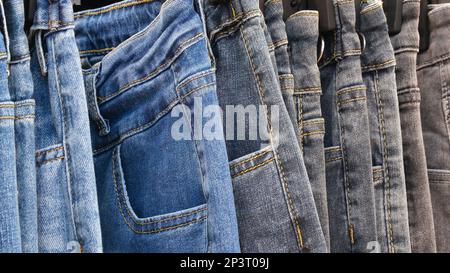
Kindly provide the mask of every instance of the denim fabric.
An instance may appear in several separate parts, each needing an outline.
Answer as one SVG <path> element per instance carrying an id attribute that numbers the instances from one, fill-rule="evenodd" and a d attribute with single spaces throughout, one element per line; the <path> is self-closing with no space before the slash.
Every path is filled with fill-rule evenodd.
<path id="1" fill-rule="evenodd" d="M 432 9 L 428 14 L 430 33 L 430 45 L 428 50 L 418 54 L 417 73 L 421 96 L 421 112 L 423 135 L 425 146 L 429 180 L 434 218 L 434 224 L 436 236 L 436 244 L 438 252 L 450 252 L 450 238 L 449 234 L 450 220 L 450 208 L 449 204 L 450 196 L 450 79 L 450 30 L 448 27 L 450 23 L 450 4 L 428 6 Z"/>
<path id="2" fill-rule="evenodd" d="M 355 30 L 355 5 L 353 1 L 343 0 L 335 0 L 336 28 L 335 32 L 324 35 L 325 45 L 324 57 L 319 64 L 323 94 L 321 103 L 323 115 L 325 122 L 325 137 L 324 141 L 325 151 L 327 188 L 329 216 L 331 252 L 377 252 L 378 248 L 375 215 L 375 204 L 372 171 L 370 139 L 366 89 L 362 80 L 360 59 L 361 49 L 360 40 Z"/>
<path id="3" fill-rule="evenodd" d="M 9 49 L 8 36 L 6 29 L 6 21 L 3 2 L 0 2 L 0 97 L 0 253 L 4 253 L 21 252 L 21 237 L 19 217 L 18 196 L 17 190 L 16 173 L 15 136 L 15 105 L 12 99 L 8 86 L 8 62 L 10 56 L 8 50 Z"/>
<path id="4" fill-rule="evenodd" d="M 274 69 L 277 73 L 280 86 L 284 102 L 295 131 L 298 135 L 298 128 L 293 94 L 294 86 L 294 79 L 291 70 L 288 49 L 288 43 L 285 24 L 283 20 L 283 7 L 281 1 L 272 1 L 270 0 L 265 2 L 264 15 L 265 20 L 271 40 L 269 47 L 270 54 L 275 57 Z"/>
<path id="5" fill-rule="evenodd" d="M 21 233 L 22 252 L 34 253 L 38 251 L 37 205 L 36 173 L 35 162 L 35 142 L 34 125 L 35 103 L 32 98 L 33 94 L 33 86 L 30 65 L 30 57 L 27 38 L 24 29 L 24 1 L 20 0 L 4 1 L 10 45 L 10 54 L 11 52 L 10 66 L 9 89 L 16 106 L 15 110 L 16 114 L 15 125 L 16 160 L 17 184 L 19 196 L 19 206 Z"/>
<path id="6" fill-rule="evenodd" d="M 264 32 L 265 25 L 257 0 L 205 1 L 205 10 L 208 32 L 217 66 L 217 86 L 220 106 L 224 109 L 229 106 L 255 107 L 265 109 L 259 113 L 265 122 L 260 128 L 261 135 L 254 139 L 239 140 L 234 137 L 226 142 L 233 182 L 241 245 L 242 252 L 323 252 L 327 250 L 300 148 L 296 139 L 295 131 L 284 103 L 277 75 L 274 68 Z M 245 126 L 247 132 L 255 127 L 247 120 Z M 225 132 L 234 136 L 235 130 Z M 224 122 L 230 122 L 228 116 Z"/>
<path id="7" fill-rule="evenodd" d="M 317 44 L 319 40 L 319 21 L 318 12 L 305 10 L 296 13 L 288 18 L 286 24 L 290 47 L 290 51 L 291 65 L 295 81 L 294 97 L 296 113 L 296 122 L 300 130 L 298 139 L 302 150 L 308 175 L 311 185 L 322 228 L 329 247 L 329 223 L 326 182 L 324 145 L 325 123 L 322 114 L 320 101 L 322 93 L 320 78 L 320 73 L 317 64 L 318 57 L 317 52 Z"/>
<path id="8" fill-rule="evenodd" d="M 420 0 L 405 0 L 403 4 L 402 27 L 401 32 L 391 37 L 391 42 L 393 46 L 397 65 L 395 70 L 400 113 L 401 129 L 403 146 L 403 159 L 407 194 L 408 212 L 411 246 L 412 252 L 436 252 L 436 247 L 434 225 L 426 161 L 424 143 L 422 135 L 422 127 L 420 111 L 420 92 L 418 86 L 416 70 L 416 62 L 419 49 L 419 37 L 418 26 L 419 18 Z"/>
<path id="9" fill-rule="evenodd" d="M 208 139 L 197 134 L 208 126 L 207 109 L 217 105 L 215 70 L 212 68 L 202 15 L 198 1 L 186 0 L 168 0 L 164 2 L 143 0 L 129 0 L 94 10 L 75 13 L 77 42 L 84 69 L 84 77 L 88 99 L 104 249 L 105 252 L 240 252 L 236 214 L 220 113 L 215 113 L 217 139 Z M 174 135 L 174 126 L 181 121 L 187 133 L 186 138 L 177 139 Z M 200 112 L 205 114 L 204 118 L 196 116 Z"/>
<path id="10" fill-rule="evenodd" d="M 89 128 L 88 112 L 79 56 L 74 35 L 72 4 L 70 0 L 38 0 L 33 27 L 35 46 L 31 53 L 31 66 L 34 88 L 34 98 L 36 102 L 36 157 L 37 175 L 39 252 L 100 252 L 102 248 L 94 169 Z"/>
<path id="11" fill-rule="evenodd" d="M 377 220 L 377 228 L 378 240 L 381 246 L 381 252 L 411 252 L 409 233 L 408 214 L 405 179 L 403 163 L 402 143 L 398 99 L 396 91 L 395 64 L 395 55 L 389 37 L 386 18 L 382 6 L 382 0 L 368 0 L 361 3 L 360 24 L 360 30 L 366 42 L 366 46 L 361 55 L 361 62 L 364 82 L 367 88 L 367 102 L 368 106 L 373 165 Z"/>

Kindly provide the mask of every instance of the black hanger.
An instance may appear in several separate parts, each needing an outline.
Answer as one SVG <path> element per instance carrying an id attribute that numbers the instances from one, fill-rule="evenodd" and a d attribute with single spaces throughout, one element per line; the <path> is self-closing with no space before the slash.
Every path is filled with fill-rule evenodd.
<path id="1" fill-rule="evenodd" d="M 430 34 L 428 20 L 428 5 L 431 4 L 443 4 L 450 3 L 450 0 L 421 0 L 420 7 L 419 27 L 420 41 L 420 52 L 426 51 L 429 47 Z"/>
<path id="2" fill-rule="evenodd" d="M 326 32 L 336 30 L 335 19 L 333 0 L 283 0 L 284 16 L 285 19 L 299 10 L 306 9 L 310 9 L 319 11 L 320 29 L 321 32 Z M 401 29 L 403 0 L 385 0 L 382 4 L 388 18 L 388 25 L 390 34 L 397 34 Z M 355 0 L 356 15 L 360 13 L 360 4 L 361 0 Z M 359 23 L 359 16 L 356 16 L 357 20 L 356 25 L 358 29 Z"/>

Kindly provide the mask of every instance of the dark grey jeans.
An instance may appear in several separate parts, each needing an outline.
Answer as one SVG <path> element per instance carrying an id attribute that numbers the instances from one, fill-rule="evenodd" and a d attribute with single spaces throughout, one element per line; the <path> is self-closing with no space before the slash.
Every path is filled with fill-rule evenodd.
<path id="1" fill-rule="evenodd" d="M 389 37 L 386 18 L 382 6 L 382 0 L 368 0 L 362 2 L 360 15 L 360 32 L 366 41 L 366 45 L 361 56 L 361 61 L 364 83 L 367 87 L 367 91 L 372 157 L 377 219 L 377 233 L 382 252 L 411 252 L 410 244 L 405 179 L 404 173 L 401 131 L 395 72 L 395 55 Z"/>
<path id="2" fill-rule="evenodd" d="M 427 171 L 424 142 L 422 135 L 422 125 L 420 111 L 420 92 L 417 81 L 416 68 L 417 55 L 419 50 L 419 39 L 418 24 L 419 18 L 420 0 L 405 0 L 403 5 L 402 26 L 401 32 L 391 37 L 391 42 L 394 48 L 397 65 L 396 72 L 397 93 L 399 102 L 400 118 L 402 135 L 403 159 L 407 194 L 408 212 L 411 246 L 412 252 L 436 252 L 436 244 L 431 199 Z"/>
<path id="3" fill-rule="evenodd" d="M 450 4 L 444 4 L 430 6 L 431 10 L 428 14 L 430 33 L 430 44 L 429 49 L 418 56 L 417 71 L 418 80 L 422 99 L 421 104 L 421 112 L 423 136 L 424 139 L 434 219 L 434 224 L 436 236 L 437 252 L 450 252 L 450 207 L 449 203 L 450 197 L 450 116 L 450 27 Z"/>

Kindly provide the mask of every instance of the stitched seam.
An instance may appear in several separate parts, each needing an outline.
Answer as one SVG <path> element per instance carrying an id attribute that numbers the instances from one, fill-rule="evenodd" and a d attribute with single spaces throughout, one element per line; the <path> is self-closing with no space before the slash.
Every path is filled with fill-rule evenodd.
<path id="1" fill-rule="evenodd" d="M 310 17 L 318 17 L 319 15 L 319 13 L 318 12 L 310 11 L 299 11 L 295 13 L 288 18 L 288 21 L 290 18 L 299 17 L 303 17 L 301 16 Z"/>
<path id="2" fill-rule="evenodd" d="M 367 98 L 362 96 L 360 97 L 356 97 L 353 99 L 344 100 L 339 102 L 338 101 L 338 105 L 342 105 L 357 101 L 365 101 L 366 99 Z"/>
<path id="3" fill-rule="evenodd" d="M 360 68 L 367 70 L 367 69 L 371 69 L 383 67 L 390 64 L 395 64 L 395 60 L 388 60 L 390 61 L 386 61 L 382 63 L 374 65 L 363 66 Z"/>
<path id="4" fill-rule="evenodd" d="M 389 175 L 388 157 L 387 144 L 387 138 L 385 125 L 383 104 L 380 93 L 378 87 L 378 80 L 379 80 L 377 71 L 375 73 L 375 83 L 376 81 L 375 89 L 375 93 L 378 98 L 378 106 L 380 122 L 379 128 L 382 133 L 383 141 L 383 157 L 385 164 L 385 177 L 387 188 L 387 205 L 388 221 L 387 225 L 388 229 L 388 239 L 391 251 L 395 253 L 394 239 L 392 223 L 392 219 L 391 190 L 391 183 Z"/>
<path id="5" fill-rule="evenodd" d="M 360 14 L 363 15 L 373 11 L 376 10 L 380 9 L 383 6 L 379 3 L 381 2 L 377 2 L 372 5 L 367 7 L 363 10 L 360 11 Z"/>
<path id="6" fill-rule="evenodd" d="M 37 162 L 38 167 L 39 166 L 42 166 L 43 165 L 54 161 L 61 160 L 65 158 L 64 156 L 60 156 L 60 157 L 49 159 L 41 162 Z"/>
<path id="7" fill-rule="evenodd" d="M 305 133 L 300 136 L 305 137 L 315 135 L 321 135 L 325 133 L 325 131 L 323 130 L 316 130 L 318 131 L 313 131 L 306 133 Z"/>
<path id="8" fill-rule="evenodd" d="M 87 12 L 79 14 L 75 14 L 73 18 L 77 19 L 82 17 L 93 16 L 110 12 L 116 10 L 137 5 L 142 4 L 153 2 L 156 0 L 137 0 L 139 1 L 135 1 L 121 4 L 113 6 L 109 8 L 104 9 L 97 11 Z"/>
<path id="9" fill-rule="evenodd" d="M 24 104 L 8 104 L 0 105 L 0 108 L 16 108 L 30 106 L 35 106 L 35 104 L 31 103 L 26 103 Z"/>
<path id="10" fill-rule="evenodd" d="M 288 44 L 288 40 L 287 39 L 283 39 L 278 41 L 273 42 L 273 45 L 275 49 L 277 48 Z"/>
<path id="11" fill-rule="evenodd" d="M 337 92 L 337 95 L 341 95 L 342 94 L 351 92 L 356 91 L 362 91 L 368 89 L 364 86 L 359 86 L 355 87 L 352 87 L 343 89 Z"/>
<path id="12" fill-rule="evenodd" d="M 310 91 L 321 91 L 321 87 L 309 87 L 307 88 L 294 88 L 295 91 L 299 93 Z"/>
<path id="13" fill-rule="evenodd" d="M 86 54 L 98 53 L 101 53 L 109 51 L 111 51 L 116 48 L 115 47 L 111 47 L 109 48 L 97 49 L 89 50 L 85 50 L 79 51 L 80 56 L 81 55 Z"/>
<path id="14" fill-rule="evenodd" d="M 259 168 L 266 165 L 275 160 L 273 157 L 263 162 L 245 170 L 239 172 L 233 175 L 232 178 L 235 178 L 246 173 L 250 172 Z"/>
<path id="15" fill-rule="evenodd" d="M 444 55 L 437 56 L 432 59 L 428 61 L 423 62 L 417 65 L 417 71 L 421 70 L 429 66 L 439 62 L 442 62 L 450 58 L 450 53 L 446 53 L 448 54 L 442 54 Z"/>
<path id="16" fill-rule="evenodd" d="M 271 152 L 271 150 L 267 150 L 267 151 L 260 153 L 252 157 L 240 162 L 234 164 L 230 166 L 230 168 L 234 168 L 235 167 L 251 161 L 258 158 L 263 156 L 270 152 Z"/>
<path id="17" fill-rule="evenodd" d="M 262 15 L 260 10 L 259 9 L 255 9 L 250 11 L 236 14 L 232 19 L 229 19 L 224 22 L 209 32 L 212 33 L 213 33 L 222 28 L 223 28 L 231 23 L 240 21 L 241 20 L 246 17 L 245 21 L 246 20 L 252 18 L 250 17 L 258 16 Z"/>
<path id="18" fill-rule="evenodd" d="M 343 159 L 342 157 L 335 157 L 337 158 L 333 158 L 326 160 L 326 164 L 327 163 L 335 161 L 339 161 Z"/>
<path id="19" fill-rule="evenodd" d="M 149 74 L 143 77 L 136 80 L 134 80 L 127 84 L 119 88 L 119 90 L 106 96 L 102 97 L 99 96 L 98 99 L 100 103 L 113 97 L 115 97 L 121 94 L 136 85 L 144 82 L 150 79 L 168 66 L 177 58 L 178 58 L 180 53 L 186 49 L 188 47 L 193 45 L 198 41 L 194 41 L 203 35 L 203 33 L 199 33 L 193 37 L 181 43 L 175 52 L 173 57 L 166 61 L 166 62 L 159 66 Z M 186 43 L 187 44 L 191 42 L 193 42 L 192 44 L 185 47 Z"/>
<path id="20" fill-rule="evenodd" d="M 295 230 L 297 235 L 300 248 L 304 247 L 302 231 L 299 224 L 298 218 L 298 214 L 295 207 L 294 207 L 290 192 L 286 181 L 282 164 L 278 155 L 274 149 L 274 155 L 277 159 L 276 161 L 279 168 L 282 183 L 283 183 L 285 191 L 287 196 L 288 202 L 288 210 L 293 212 L 293 221 L 296 229 Z M 242 28 L 240 30 L 241 36 L 243 40 L 247 55 L 251 64 L 252 70 L 257 83 L 257 88 L 260 95 L 261 100 L 264 105 L 267 105 L 265 101 L 265 94 L 264 94 L 260 78 L 256 72 L 256 68 L 252 58 L 251 58 L 249 50 L 248 43 Z M 271 121 L 266 109 L 263 106 L 267 120 L 267 124 L 269 128 L 271 139 L 272 144 L 273 142 L 273 134 Z"/>
<path id="21" fill-rule="evenodd" d="M 334 148 L 326 148 L 324 149 L 326 153 L 333 152 L 341 152 L 342 150 L 342 148 L 338 147 Z"/>
<path id="22" fill-rule="evenodd" d="M 49 150 L 36 152 L 35 155 L 37 156 L 46 154 L 56 151 L 64 149 L 64 147 L 62 146 L 54 148 L 53 148 Z"/>
<path id="23" fill-rule="evenodd" d="M 291 74 L 282 74 L 284 75 L 279 75 L 279 79 L 294 79 L 294 76 Z"/>
<path id="24" fill-rule="evenodd" d="M 300 132 L 299 132 L 301 137 L 300 140 L 300 147 L 303 153 L 304 151 L 304 141 L 303 137 L 304 131 L 304 115 L 303 102 L 303 98 L 300 97 L 299 100 L 299 111 L 300 119 L 298 125 Z"/>
<path id="25" fill-rule="evenodd" d="M 318 125 L 324 124 L 324 121 L 322 120 L 316 120 L 318 121 L 313 120 L 311 121 L 304 121 L 304 125 L 316 125 L 320 124 Z"/>
<path id="26" fill-rule="evenodd" d="M 27 115 L 25 116 L 18 116 L 20 117 L 12 116 L 0 116 L 0 120 L 15 120 L 30 119 L 34 119 L 35 117 L 35 115 Z"/>
<path id="27" fill-rule="evenodd" d="M 213 70 L 211 71 L 203 72 L 192 78 L 183 83 L 182 83 L 177 87 L 176 91 L 179 92 L 180 88 L 181 89 L 190 83 L 196 80 L 211 74 L 215 73 L 215 71 Z"/>

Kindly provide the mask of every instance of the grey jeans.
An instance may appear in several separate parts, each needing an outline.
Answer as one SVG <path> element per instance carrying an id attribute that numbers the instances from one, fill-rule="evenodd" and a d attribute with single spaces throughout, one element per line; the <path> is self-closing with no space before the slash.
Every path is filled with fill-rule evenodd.
<path id="1" fill-rule="evenodd" d="M 449 204 L 450 196 L 450 83 L 450 30 L 448 27 L 450 23 L 450 4 L 443 4 L 430 6 L 431 10 L 428 14 L 430 33 L 430 45 L 428 50 L 419 54 L 417 65 L 417 75 L 422 99 L 421 104 L 421 108 L 422 127 L 426 154 L 435 228 L 437 252 L 450 252 L 450 208 Z"/>

